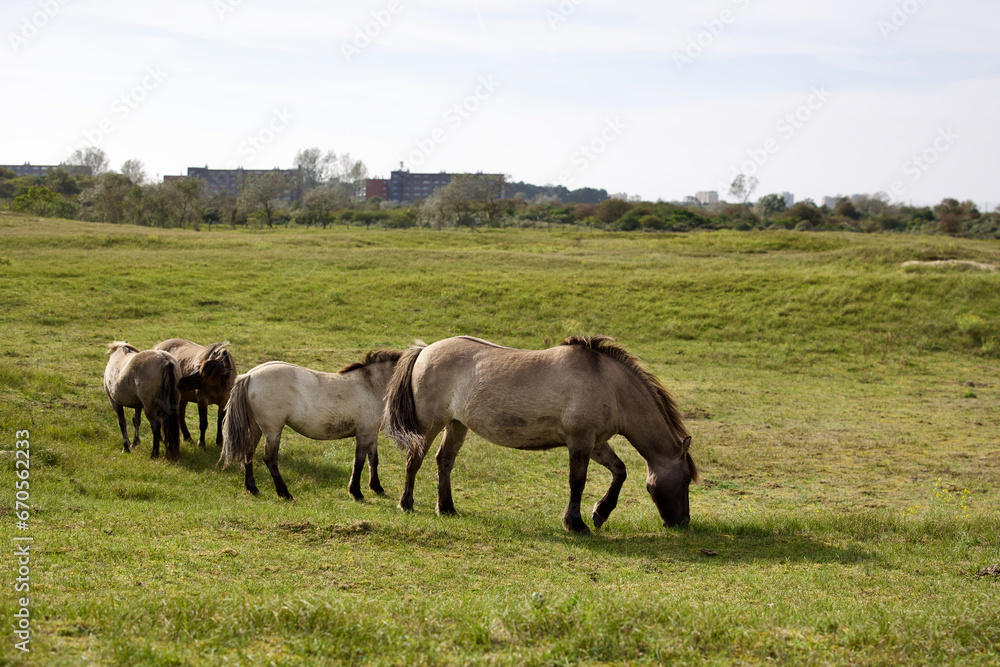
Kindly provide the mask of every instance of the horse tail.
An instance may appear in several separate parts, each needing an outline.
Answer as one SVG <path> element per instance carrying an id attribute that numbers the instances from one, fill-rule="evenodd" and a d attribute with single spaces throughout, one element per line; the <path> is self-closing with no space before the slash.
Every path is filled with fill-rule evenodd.
<path id="1" fill-rule="evenodd" d="M 180 373 L 178 364 L 172 357 L 163 362 L 165 367 L 161 384 L 159 408 L 168 457 L 172 458 L 179 457 L 180 430 L 179 425 L 179 402 L 180 398 L 179 389 Z"/>
<path id="2" fill-rule="evenodd" d="M 223 469 L 234 462 L 245 463 L 252 454 L 256 444 L 253 433 L 255 426 L 253 411 L 249 401 L 248 385 L 251 378 L 248 373 L 237 378 L 225 408 L 225 416 L 223 422 L 223 442 L 219 461 L 223 463 Z"/>
<path id="3" fill-rule="evenodd" d="M 412 384 L 413 370 L 418 356 L 427 345 L 421 341 L 417 341 L 403 353 L 396 364 L 394 372 L 387 386 L 386 399 L 383 422 L 386 435 L 396 443 L 399 448 L 410 455 L 415 453 L 424 456 L 426 443 L 419 424 Z"/>

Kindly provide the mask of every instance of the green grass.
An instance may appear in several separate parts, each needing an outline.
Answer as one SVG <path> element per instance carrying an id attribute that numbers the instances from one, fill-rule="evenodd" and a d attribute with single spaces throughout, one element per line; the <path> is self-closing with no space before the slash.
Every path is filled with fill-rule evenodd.
<path id="1" fill-rule="evenodd" d="M 953 258 L 1000 264 L 1000 244 L 919 236 L 730 232 L 660 235 L 501 230 L 474 232 L 408 230 L 166 231 L 2 215 L 0 230 L 0 450 L 12 451 L 15 430 L 31 430 L 32 654 L 23 656 L 9 633 L 0 645 L 0 662 L 18 664 L 610 664 L 995 664 L 1000 658 L 1000 580 L 975 573 L 1000 559 L 1000 360 L 1000 274 L 952 268 L 903 269 L 903 260 Z M 143 348 L 177 335 L 205 343 L 228 339 L 241 371 L 273 358 L 333 371 L 374 349 L 468 333 L 517 347 L 547 347 L 572 334 L 611 334 L 643 360 L 673 392 L 687 417 L 704 483 L 692 486 L 690 528 L 664 530 L 644 489 L 644 464 L 624 439 L 612 443 L 631 471 L 619 507 L 600 531 L 587 539 L 565 533 L 559 522 L 568 496 L 566 451 L 518 453 L 469 437 L 452 475 L 459 517 L 435 516 L 435 469 L 430 457 L 418 476 L 413 515 L 401 514 L 402 456 L 384 437 L 380 448 L 386 497 L 355 504 L 347 492 L 354 441 L 316 442 L 285 430 L 280 462 L 295 502 L 279 501 L 264 467 L 258 464 L 259 498 L 244 493 L 240 471 L 217 469 L 213 430 L 205 452 L 183 442 L 181 462 L 150 461 L 148 424 L 139 451 L 122 455 L 116 420 L 101 389 L 106 343 L 121 338 Z M 15 611 L 14 578 L 14 458 L 4 453 L 0 531 L 5 547 L 2 617 L 9 625 Z M 603 494 L 610 476 L 594 465 L 583 501 L 588 508 Z"/>

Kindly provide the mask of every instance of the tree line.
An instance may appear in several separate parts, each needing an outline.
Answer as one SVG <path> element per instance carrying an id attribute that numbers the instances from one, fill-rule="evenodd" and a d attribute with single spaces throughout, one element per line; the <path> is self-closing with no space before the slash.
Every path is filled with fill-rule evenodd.
<path id="1" fill-rule="evenodd" d="M 10 209 L 43 216 L 160 227 L 197 228 L 215 225 L 254 227 L 349 225 L 388 228 L 440 228 L 520 227 L 539 228 L 579 227 L 612 231 L 685 231 L 721 229 L 747 230 L 773 228 L 805 231 L 910 232 L 1000 238 L 1000 208 L 983 214 L 972 202 L 947 198 L 935 206 L 916 207 L 892 203 L 884 193 L 837 199 L 833 206 L 818 206 L 809 199 L 787 207 L 783 195 L 769 194 L 749 203 L 757 181 L 737 176 L 729 192 L 737 203 L 710 204 L 628 201 L 608 197 L 605 191 L 586 188 L 572 192 L 561 186 L 535 186 L 490 174 L 459 174 L 424 200 L 402 204 L 374 198 L 365 202 L 364 187 L 368 174 L 363 161 L 314 148 L 299 151 L 294 160 L 299 182 L 291 182 L 280 170 L 248 177 L 237 194 L 208 192 L 205 181 L 199 178 L 177 177 L 162 183 L 149 183 L 141 160 L 127 160 L 117 172 L 108 168 L 108 159 L 99 148 L 74 152 L 67 165 L 89 167 L 90 175 L 57 168 L 42 176 L 19 176 L 0 169 L 0 203 Z"/>

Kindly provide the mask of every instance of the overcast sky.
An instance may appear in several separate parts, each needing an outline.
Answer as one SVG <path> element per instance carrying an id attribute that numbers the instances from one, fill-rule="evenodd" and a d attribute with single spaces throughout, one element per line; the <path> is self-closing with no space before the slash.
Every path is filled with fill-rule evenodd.
<path id="1" fill-rule="evenodd" d="M 700 190 L 724 190 L 740 170 L 760 180 L 757 195 L 785 191 L 820 201 L 824 195 L 889 192 L 894 200 L 928 205 L 949 196 L 995 207 L 1000 201 L 1000 2 L 993 0 L 715 0 L 704 2 L 612 0 L 385 0 L 346 2 L 247 0 L 6 0 L 0 10 L 1 163 L 59 164 L 78 146 L 96 145 L 107 153 L 115 170 L 128 158 L 142 159 L 150 176 L 185 173 L 188 166 L 265 168 L 291 166 L 297 150 L 314 146 L 363 159 L 372 175 L 385 177 L 402 162 L 412 171 L 501 171 L 515 180 L 622 191 L 649 199 L 679 200 Z"/>

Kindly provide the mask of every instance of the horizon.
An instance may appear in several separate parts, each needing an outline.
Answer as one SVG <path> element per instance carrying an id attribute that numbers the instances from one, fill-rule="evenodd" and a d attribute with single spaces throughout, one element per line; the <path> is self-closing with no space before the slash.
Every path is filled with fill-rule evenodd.
<path id="1" fill-rule="evenodd" d="M 982 0 L 959 0 L 944 6 L 924 0 L 817 2 L 806 8 L 788 1 L 723 0 L 710 8 L 632 1 L 615 4 L 583 0 L 456 3 L 451 0 L 388 0 L 333 7 L 306 0 L 289 7 L 270 0 L 186 0 L 135 5 L 117 0 L 36 0 L 9 3 L 1 21 L 5 43 L 0 61 L 6 87 L 28 103 L 8 106 L 3 159 L 9 163 L 60 164 L 78 147 L 96 146 L 106 152 L 115 171 L 128 159 L 141 159 L 151 180 L 185 173 L 188 167 L 265 169 L 290 166 L 298 150 L 316 147 L 364 161 L 371 177 L 385 178 L 403 162 L 411 172 L 503 173 L 527 183 L 623 192 L 649 200 L 681 201 L 699 191 L 715 190 L 723 200 L 736 173 L 754 176 L 761 182 L 753 198 L 790 191 L 799 200 L 885 191 L 896 204 L 933 205 L 950 196 L 991 210 L 1000 200 L 991 165 L 1000 143 L 991 110 L 1000 99 L 1000 49 L 991 38 L 1000 7 Z"/>

